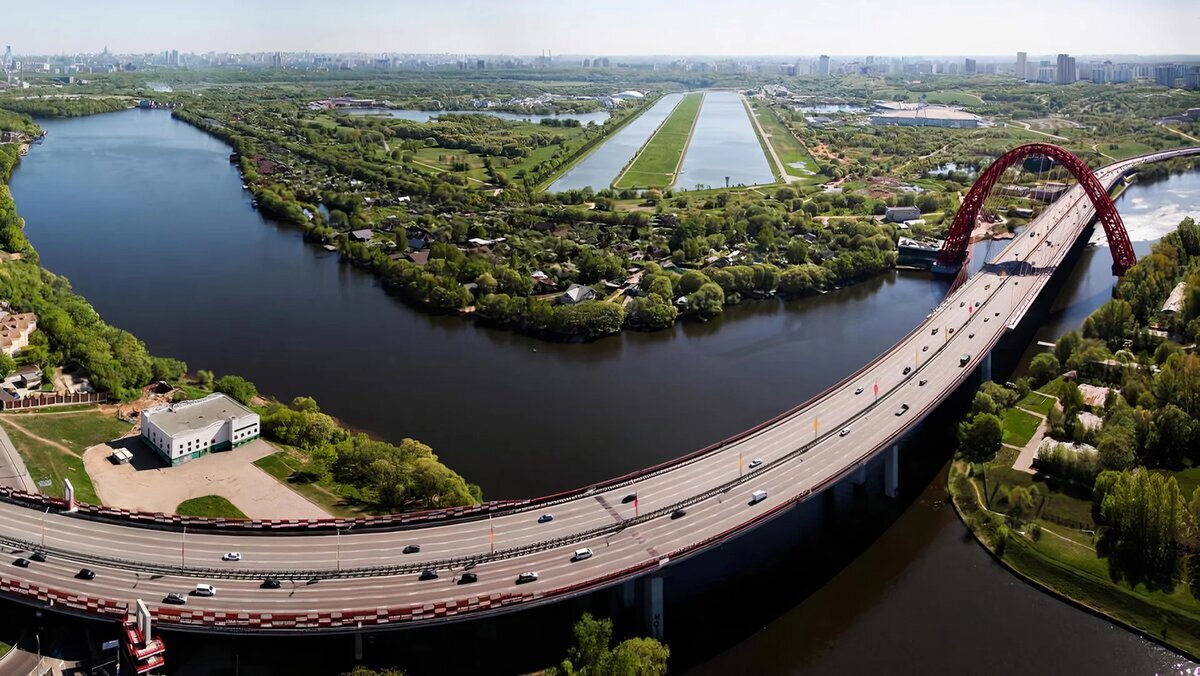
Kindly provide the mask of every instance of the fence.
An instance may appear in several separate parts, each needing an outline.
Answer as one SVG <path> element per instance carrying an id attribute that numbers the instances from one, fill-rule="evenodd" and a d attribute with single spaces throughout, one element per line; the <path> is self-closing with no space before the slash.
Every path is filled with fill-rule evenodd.
<path id="1" fill-rule="evenodd" d="M 19 410 L 63 405 L 82 404 L 103 404 L 108 402 L 108 393 L 78 393 L 65 395 L 57 394 L 33 393 L 21 399 L 3 401 L 2 410 Z"/>

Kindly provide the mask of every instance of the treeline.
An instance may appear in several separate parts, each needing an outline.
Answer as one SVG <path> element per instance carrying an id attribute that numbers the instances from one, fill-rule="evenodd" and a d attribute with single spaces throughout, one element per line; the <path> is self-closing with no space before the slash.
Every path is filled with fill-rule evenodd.
<path id="1" fill-rule="evenodd" d="M 36 98 L 0 98 L 0 107 L 15 112 L 35 116 L 62 117 L 77 117 L 122 110 L 132 107 L 132 103 L 129 99 L 108 97 L 98 98 L 63 98 L 40 97 Z"/>
<path id="2" fill-rule="evenodd" d="M 430 447 L 412 439 L 403 439 L 398 445 L 374 440 L 363 434 L 352 434 L 337 424 L 333 418 L 321 412 L 314 399 L 297 396 L 290 407 L 276 402 L 270 403 L 262 413 L 262 433 L 269 438 L 305 451 L 309 461 L 302 470 L 316 480 L 331 479 L 355 490 L 359 499 L 385 511 L 398 511 L 467 505 L 481 502 L 483 495 L 478 485 L 467 483 L 463 478 L 440 462 Z M 223 389 L 218 380 L 217 390 Z"/>
<path id="3" fill-rule="evenodd" d="M 14 112 L 0 107 L 0 132 L 5 131 L 17 131 L 32 136 L 40 132 L 38 125 L 32 119 L 29 115 L 22 113 Z M 4 100 L 0 98 L 0 106 L 4 106 Z"/>

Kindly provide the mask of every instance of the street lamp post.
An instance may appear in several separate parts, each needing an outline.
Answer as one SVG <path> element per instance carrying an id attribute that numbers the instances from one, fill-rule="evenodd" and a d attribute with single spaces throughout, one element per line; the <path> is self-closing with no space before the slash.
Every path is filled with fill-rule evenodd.
<path id="1" fill-rule="evenodd" d="M 186 567 L 186 551 L 185 547 L 186 537 L 186 524 L 183 528 L 181 540 L 181 567 Z"/>
<path id="2" fill-rule="evenodd" d="M 41 546 L 44 550 L 45 546 L 45 518 L 48 513 L 50 509 L 48 506 L 46 510 L 43 514 L 40 521 L 41 533 Z"/>

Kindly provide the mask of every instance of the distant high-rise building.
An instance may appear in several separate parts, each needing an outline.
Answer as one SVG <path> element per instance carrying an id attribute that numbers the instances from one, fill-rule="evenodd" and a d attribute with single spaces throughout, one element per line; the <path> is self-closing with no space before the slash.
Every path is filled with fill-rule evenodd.
<path id="1" fill-rule="evenodd" d="M 3 64 L 3 70 L 13 70 L 13 63 L 12 50 L 11 46 L 6 46 L 5 49 Z"/>
<path id="2" fill-rule="evenodd" d="M 830 73 L 830 58 L 826 55 L 821 55 L 818 61 L 817 76 L 828 76 Z"/>
<path id="3" fill-rule="evenodd" d="M 1023 80 L 1027 79 L 1027 52 L 1021 51 L 1017 53 L 1016 62 L 1014 71 L 1017 78 Z"/>
<path id="4" fill-rule="evenodd" d="M 1076 81 L 1074 59 L 1067 54 L 1057 54 L 1057 61 L 1056 82 L 1059 84 L 1070 84 Z"/>
<path id="5" fill-rule="evenodd" d="M 977 64 L 975 59 L 967 58 L 966 57 L 964 65 L 964 73 L 968 75 L 972 75 L 976 74 L 977 70 Z"/>
<path id="6" fill-rule="evenodd" d="M 1177 78 L 1175 66 L 1170 65 L 1158 65 L 1154 67 L 1154 80 L 1157 85 L 1169 87 L 1173 87 Z"/>

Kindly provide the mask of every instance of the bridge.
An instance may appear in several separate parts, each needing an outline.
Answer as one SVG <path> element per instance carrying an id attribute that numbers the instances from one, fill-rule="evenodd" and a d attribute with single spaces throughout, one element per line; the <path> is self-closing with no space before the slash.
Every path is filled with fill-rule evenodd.
<path id="1" fill-rule="evenodd" d="M 0 565 L 0 594 L 71 613 L 125 620 L 140 599 L 156 623 L 182 630 L 255 633 L 351 632 L 388 627 L 418 626 L 488 616 L 561 600 L 644 577 L 650 607 L 661 612 L 661 570 L 741 534 L 843 480 L 862 481 L 867 462 L 883 455 L 886 493 L 897 494 L 900 440 L 977 370 L 990 376 L 990 352 L 1007 330 L 1015 328 L 1085 229 L 1099 215 L 1111 240 L 1116 272 L 1129 268 L 1133 253 L 1107 192 L 1140 164 L 1200 152 L 1200 148 L 1172 150 L 1120 161 L 1093 172 L 1058 147 L 1032 143 L 994 161 L 965 200 L 943 251 L 943 265 L 962 264 L 969 234 L 986 195 L 1004 167 L 1034 153 L 1054 157 L 1080 179 L 978 273 L 960 281 L 941 304 L 891 349 L 811 400 L 734 437 L 665 464 L 562 494 L 414 514 L 313 521 L 247 521 L 146 514 L 72 503 L 11 488 L 0 489 L 0 545 L 15 558 L 39 551 L 47 556 L 24 567 Z M 185 606 L 166 603 L 168 593 L 187 593 L 201 583 L 217 586 L 216 596 L 190 596 Z M 240 562 L 221 561 L 230 550 L 242 553 Z M 538 579 L 520 584 L 518 575 L 535 572 Z M 460 580 L 466 568 L 478 578 L 473 583 Z M 95 572 L 94 580 L 79 576 L 84 566 Z M 265 579 L 281 580 L 281 588 L 266 588 Z M 582 547 L 592 551 L 587 559 L 573 556 Z M 756 491 L 766 491 L 765 499 L 751 500 Z"/>

